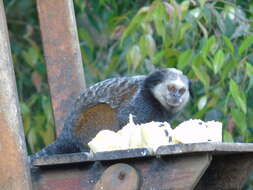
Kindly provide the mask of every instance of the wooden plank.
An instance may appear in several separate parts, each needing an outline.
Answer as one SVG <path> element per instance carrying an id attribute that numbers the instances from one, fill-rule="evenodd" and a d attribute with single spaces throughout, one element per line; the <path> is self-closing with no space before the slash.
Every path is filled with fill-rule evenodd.
<path id="1" fill-rule="evenodd" d="M 37 6 L 38 10 L 44 50 L 46 61 L 48 78 L 55 122 L 57 129 L 57 133 L 58 135 L 63 126 L 64 122 L 70 111 L 75 99 L 85 88 L 85 81 L 84 76 L 81 56 L 78 37 L 77 33 L 75 17 L 72 0 L 37 0 Z"/>
<path id="2" fill-rule="evenodd" d="M 196 190 L 203 190 L 201 189 L 210 190 L 234 190 L 241 189 L 248 177 L 250 173 L 253 169 L 253 154 L 252 152 L 250 153 L 237 154 L 223 155 L 218 155 L 214 157 L 210 166 L 205 173 L 196 188 Z"/>
<path id="3" fill-rule="evenodd" d="M 3 2 L 4 1 L 0 0 L 0 156 L 0 189 L 7 190 L 21 190 L 25 189 L 27 190 L 31 189 L 31 184 L 30 169 L 27 160 L 27 155 L 25 141 L 22 124 L 17 93 L 15 78 L 12 60 L 11 56 L 11 52 L 4 8 Z"/>
<path id="4" fill-rule="evenodd" d="M 126 163 L 136 168 L 140 175 L 141 187 L 142 190 L 151 189 L 165 190 L 170 189 L 194 189 L 198 190 L 205 189 L 209 190 L 224 189 L 240 189 L 250 173 L 253 169 L 253 143 L 198 143 L 194 144 L 188 144 L 172 145 L 159 148 L 156 154 L 149 152 L 145 152 L 148 154 L 142 154 L 143 150 L 139 149 L 126 150 L 106 152 L 102 152 L 94 155 L 85 153 L 81 153 L 61 155 L 53 156 L 44 159 L 35 160 L 35 165 L 40 168 L 36 175 L 40 178 L 33 180 L 35 185 L 42 189 L 50 188 L 51 189 L 59 189 L 72 186 L 69 184 L 75 184 L 77 189 L 92 189 L 102 174 L 111 164 L 120 163 Z M 71 173 L 71 179 L 67 177 Z M 50 173 L 54 173 L 54 178 Z M 81 171 L 75 169 L 79 168 Z"/>
<path id="5" fill-rule="evenodd" d="M 53 165 L 66 164 L 77 163 L 93 161 L 93 162 L 98 161 L 105 161 L 114 160 L 125 159 L 151 156 L 152 154 L 149 150 L 144 148 L 139 148 L 141 149 L 133 149 L 123 150 L 113 151 L 103 152 L 99 152 L 95 154 L 85 152 L 79 153 L 65 154 L 61 154 L 55 155 L 36 158 L 33 161 L 33 166 L 46 166 Z"/>
<path id="6" fill-rule="evenodd" d="M 94 161 L 93 155 L 89 153 L 82 152 L 82 153 L 63 154 L 59 154 L 48 156 L 41 157 L 33 159 L 31 164 L 34 166 L 41 166 L 39 167 L 46 166 L 57 165 L 66 164 L 77 163 L 81 163 L 85 162 Z"/>
<path id="7" fill-rule="evenodd" d="M 151 189 L 160 190 L 176 189 L 185 190 L 190 190 L 194 188 L 210 163 L 211 159 L 210 154 L 201 153 L 196 154 L 190 154 L 182 156 L 177 155 L 158 158 L 154 157 L 150 158 L 146 157 L 120 160 L 96 162 L 86 162 L 77 164 L 57 165 L 45 167 L 41 167 L 38 169 L 33 170 L 33 179 L 34 187 L 39 190 L 44 190 L 48 189 L 53 190 L 67 190 L 71 189 L 82 190 L 88 190 L 93 189 L 105 170 L 112 165 L 119 163 L 124 163 L 129 165 L 136 169 L 140 177 L 140 189 L 143 190 Z"/>
<path id="8" fill-rule="evenodd" d="M 181 144 L 165 146 L 159 147 L 156 153 L 156 155 L 164 155 L 183 154 L 187 153 L 206 152 L 212 152 L 212 154 L 225 154 L 240 153 L 253 152 L 253 143 L 216 143 L 208 142 L 206 143 L 199 143 L 185 144 Z"/>
<path id="9" fill-rule="evenodd" d="M 63 164 L 67 164 L 84 162 L 89 161 L 102 161 L 117 160 L 121 159 L 149 157 L 153 156 L 176 155 L 184 154 L 203 153 L 209 152 L 213 155 L 220 154 L 237 154 L 242 153 L 253 152 L 253 143 L 196 143 L 192 144 L 180 144 L 164 146 L 159 148 L 156 153 L 152 153 L 149 149 L 142 148 L 138 149 L 133 149 L 112 151 L 104 152 L 99 152 L 93 155 L 89 153 L 83 153 L 85 152 L 79 153 L 70 154 L 54 155 L 45 157 L 37 158 L 33 161 L 33 166 L 42 166 Z"/>
<path id="10" fill-rule="evenodd" d="M 170 189 L 173 190 L 192 190 L 197 184 L 209 165 L 211 161 L 211 155 L 203 153 L 196 154 L 192 154 L 181 156 L 170 156 L 154 159 L 151 163 L 145 162 L 132 165 L 136 167 L 140 170 L 140 176 L 142 176 L 142 180 L 141 190 L 153 189 L 166 190 Z"/>

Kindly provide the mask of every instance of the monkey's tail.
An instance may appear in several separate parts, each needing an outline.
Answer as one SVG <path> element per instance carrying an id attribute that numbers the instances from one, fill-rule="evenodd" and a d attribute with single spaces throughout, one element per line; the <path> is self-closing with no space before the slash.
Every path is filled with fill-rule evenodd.
<path id="1" fill-rule="evenodd" d="M 59 140 L 59 139 L 57 140 L 51 144 L 44 148 L 40 151 L 30 156 L 30 162 L 32 162 L 37 158 L 48 156 L 56 154 L 73 153 L 80 152 L 80 148 L 78 147 L 76 143 L 67 141 L 68 140 Z"/>

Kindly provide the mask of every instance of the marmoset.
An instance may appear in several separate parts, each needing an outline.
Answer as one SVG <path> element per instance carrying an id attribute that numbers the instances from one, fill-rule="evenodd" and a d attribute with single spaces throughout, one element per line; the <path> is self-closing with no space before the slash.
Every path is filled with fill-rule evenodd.
<path id="1" fill-rule="evenodd" d="M 181 71 L 174 68 L 168 68 L 155 71 L 148 75 L 144 75 L 129 77 L 123 77 L 108 79 L 98 83 L 88 88 L 80 95 L 75 104 L 71 113 L 65 122 L 62 132 L 58 138 L 51 144 L 32 156 L 32 158 L 54 154 L 71 153 L 85 151 L 89 151 L 87 144 L 100 130 L 107 129 L 116 131 L 120 129 L 128 123 L 128 118 L 131 113 L 134 117 L 134 123 L 139 124 L 154 121 L 162 122 L 169 121 L 175 116 L 182 111 L 189 100 L 191 91 L 190 86 L 190 81 Z"/>

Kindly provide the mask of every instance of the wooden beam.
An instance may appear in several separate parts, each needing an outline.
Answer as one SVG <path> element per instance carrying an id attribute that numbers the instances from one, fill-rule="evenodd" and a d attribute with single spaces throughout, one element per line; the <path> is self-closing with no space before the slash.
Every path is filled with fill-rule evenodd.
<path id="1" fill-rule="evenodd" d="M 62 128 L 76 97 L 85 89 L 85 81 L 84 76 L 81 56 L 78 37 L 77 33 L 75 17 L 72 0 L 37 0 L 37 6 L 39 17 L 43 43 L 44 51 L 46 59 L 48 80 L 49 84 L 55 122 L 58 135 Z"/>
<path id="2" fill-rule="evenodd" d="M 197 184 L 211 162 L 211 156 L 206 153 L 199 153 L 195 154 L 190 154 L 182 156 L 176 155 L 159 158 L 153 157 L 141 157 L 137 158 L 103 161 L 102 162 L 87 160 L 86 162 L 74 164 L 65 164 L 46 166 L 39 167 L 38 171 L 34 170 L 33 181 L 35 187 L 39 190 L 49 189 L 52 190 L 66 190 L 71 189 L 86 190 L 90 190 L 96 187 L 96 184 L 100 184 L 99 180 L 106 169 L 115 164 L 122 163 L 127 164 L 137 170 L 140 178 L 140 190 L 154 189 L 155 190 L 175 189 L 186 190 L 193 190 L 196 184 Z M 118 181 L 112 181 L 112 183 L 118 183 Z M 111 176 L 115 179 L 115 177 Z"/>
<path id="3" fill-rule="evenodd" d="M 248 152 L 250 153 L 235 154 L 221 155 L 218 154 L 217 156 L 213 157 L 212 163 L 203 176 L 201 180 L 197 186 L 195 190 L 203 190 L 201 189 L 209 190 L 222 189 L 220 190 L 233 189 L 242 189 L 243 186 L 248 177 L 252 171 L 253 167 L 253 152 Z"/>
<path id="4" fill-rule="evenodd" d="M 3 2 L 4 1 L 0 0 L 0 156 L 0 189 L 16 190 L 31 189 L 31 182 L 30 169 L 28 164 L 26 148 L 24 135 L 20 113 L 17 91 L 16 86 L 15 77 L 11 55 L 11 52 L 4 8 Z"/>

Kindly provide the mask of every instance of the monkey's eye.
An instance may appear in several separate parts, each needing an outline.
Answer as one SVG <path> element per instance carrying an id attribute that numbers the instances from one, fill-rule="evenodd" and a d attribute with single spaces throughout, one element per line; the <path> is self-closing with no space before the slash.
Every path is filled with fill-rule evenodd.
<path id="1" fill-rule="evenodd" d="M 181 95 L 185 93 L 186 89 L 185 88 L 181 88 L 180 87 L 179 92 Z"/>
<path id="2" fill-rule="evenodd" d="M 170 85 L 166 88 L 168 88 L 168 90 L 174 92 L 172 91 L 176 91 L 176 86 L 174 85 Z"/>

